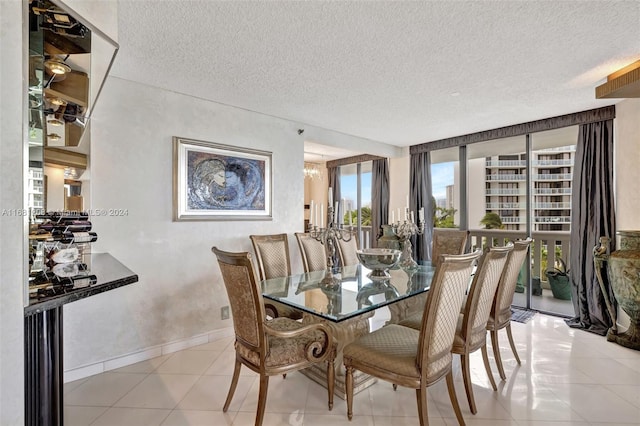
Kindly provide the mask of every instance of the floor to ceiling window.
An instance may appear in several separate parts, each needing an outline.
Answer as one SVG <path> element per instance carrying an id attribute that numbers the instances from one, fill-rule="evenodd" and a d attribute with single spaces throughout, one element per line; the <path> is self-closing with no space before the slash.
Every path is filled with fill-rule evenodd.
<path id="1" fill-rule="evenodd" d="M 470 230 L 470 248 L 487 247 L 530 235 L 533 239 L 529 269 L 523 265 L 514 299 L 514 305 L 567 316 L 574 314 L 569 291 L 559 288 L 569 284 L 565 273 L 569 250 L 571 211 L 571 187 L 573 160 L 577 138 L 577 125 L 553 130 L 491 140 L 431 151 L 432 190 L 436 208 L 435 227 L 457 227 Z"/>
<path id="2" fill-rule="evenodd" d="M 455 147 L 431 152 L 431 171 L 432 193 L 435 207 L 433 220 L 435 228 L 460 228 L 460 190 L 458 148 Z"/>
<path id="3" fill-rule="evenodd" d="M 573 315 L 574 311 L 571 299 L 571 291 L 566 266 L 569 260 L 573 168 L 578 132 L 578 125 L 559 129 L 531 134 L 532 171 L 531 188 L 532 220 L 532 234 L 536 240 L 532 254 L 532 273 L 535 286 L 540 281 L 541 290 L 531 298 L 531 308 L 566 315 Z"/>

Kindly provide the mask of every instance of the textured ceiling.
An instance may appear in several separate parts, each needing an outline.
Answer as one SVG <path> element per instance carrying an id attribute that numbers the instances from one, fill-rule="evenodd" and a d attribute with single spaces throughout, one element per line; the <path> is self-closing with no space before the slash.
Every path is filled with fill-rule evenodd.
<path id="1" fill-rule="evenodd" d="M 443 1 L 439 2 L 395 1 L 366 2 L 344 1 L 161 1 L 119 0 L 119 42 L 121 47 L 112 70 L 113 75 L 213 101 L 398 146 L 404 146 L 609 105 L 618 100 L 595 100 L 595 88 L 612 72 L 640 58 L 640 1 L 530 1 Z"/>

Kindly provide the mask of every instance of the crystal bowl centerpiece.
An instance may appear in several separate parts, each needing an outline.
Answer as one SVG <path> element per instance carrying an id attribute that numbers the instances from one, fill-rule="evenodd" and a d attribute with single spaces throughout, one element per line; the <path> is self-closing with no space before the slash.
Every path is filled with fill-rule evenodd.
<path id="1" fill-rule="evenodd" d="M 393 249 L 379 248 L 372 248 L 368 249 L 357 250 L 356 254 L 361 264 L 372 272 L 367 275 L 372 281 L 378 281 L 387 280 L 391 277 L 388 270 L 396 266 L 400 259 L 401 251 Z"/>

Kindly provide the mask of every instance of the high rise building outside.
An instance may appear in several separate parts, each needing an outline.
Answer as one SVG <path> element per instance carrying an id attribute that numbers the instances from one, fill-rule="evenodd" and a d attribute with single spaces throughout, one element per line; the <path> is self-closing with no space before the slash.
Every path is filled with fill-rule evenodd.
<path id="1" fill-rule="evenodd" d="M 571 190 L 575 152 L 575 145 L 532 151 L 531 191 L 532 199 L 532 222 L 534 231 L 569 231 L 571 218 Z M 494 212 L 500 216 L 505 229 L 514 230 L 523 230 L 526 226 L 526 154 L 520 154 L 492 156 L 485 159 L 485 213 Z M 470 174 L 470 179 L 475 178 Z"/>

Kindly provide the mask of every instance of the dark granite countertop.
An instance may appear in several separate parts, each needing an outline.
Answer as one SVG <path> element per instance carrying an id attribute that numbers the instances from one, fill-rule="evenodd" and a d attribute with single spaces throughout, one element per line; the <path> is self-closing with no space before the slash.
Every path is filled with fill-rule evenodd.
<path id="1" fill-rule="evenodd" d="M 59 289 L 60 294 L 42 297 L 30 297 L 29 301 L 29 305 L 24 308 L 24 312 L 25 316 L 36 314 L 51 309 L 104 292 L 137 282 L 139 277 L 133 272 L 108 253 L 91 253 L 87 263 L 91 274 L 96 276 L 97 282 L 86 287 Z"/>

